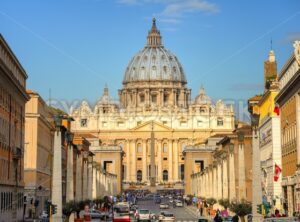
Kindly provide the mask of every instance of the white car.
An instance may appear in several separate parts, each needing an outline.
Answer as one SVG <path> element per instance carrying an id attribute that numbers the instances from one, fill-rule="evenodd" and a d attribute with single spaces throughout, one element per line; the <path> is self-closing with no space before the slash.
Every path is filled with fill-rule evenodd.
<path id="1" fill-rule="evenodd" d="M 168 209 L 169 208 L 169 204 L 167 203 L 162 203 L 159 205 L 160 209 Z"/>
<path id="2" fill-rule="evenodd" d="M 139 209 L 136 214 L 135 216 L 137 221 L 149 221 L 153 218 L 151 218 L 151 214 L 149 210 L 145 209 Z"/>
<path id="3" fill-rule="evenodd" d="M 175 202 L 175 206 L 178 207 L 183 207 L 183 202 L 178 200 L 176 201 Z"/>
<path id="4" fill-rule="evenodd" d="M 164 211 L 163 210 L 159 216 L 159 222 L 172 221 L 176 220 L 175 219 L 174 215 L 172 213 Z"/>

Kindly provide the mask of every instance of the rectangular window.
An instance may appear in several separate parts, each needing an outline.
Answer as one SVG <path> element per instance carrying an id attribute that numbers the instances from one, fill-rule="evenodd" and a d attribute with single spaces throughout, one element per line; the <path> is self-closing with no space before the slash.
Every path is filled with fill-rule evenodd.
<path id="1" fill-rule="evenodd" d="M 82 118 L 80 122 L 81 126 L 82 127 L 87 127 L 87 119 L 85 118 L 83 120 Z"/>
<path id="2" fill-rule="evenodd" d="M 202 127 L 203 126 L 203 122 L 200 120 L 198 120 L 197 123 L 198 127 Z"/>
<path id="3" fill-rule="evenodd" d="M 140 97 L 140 102 L 143 103 L 144 103 L 145 99 L 145 98 L 144 94 L 141 94 Z"/>
<path id="4" fill-rule="evenodd" d="M 124 122 L 118 122 L 118 127 L 124 127 L 125 126 Z"/>
<path id="5" fill-rule="evenodd" d="M 102 127 L 107 127 L 107 122 L 102 122 Z"/>
<path id="6" fill-rule="evenodd" d="M 142 161 L 142 158 L 137 158 L 138 161 Z"/>
<path id="7" fill-rule="evenodd" d="M 151 99 L 152 97 L 152 103 L 157 103 L 157 95 L 152 95 Z"/>
<path id="8" fill-rule="evenodd" d="M 187 122 L 185 121 L 181 121 L 180 124 L 180 126 L 185 127 L 187 126 Z"/>
<path id="9" fill-rule="evenodd" d="M 169 160 L 165 157 L 162 159 L 165 161 Z"/>
<path id="10" fill-rule="evenodd" d="M 218 118 L 217 121 L 217 126 L 223 126 L 223 118 Z"/>

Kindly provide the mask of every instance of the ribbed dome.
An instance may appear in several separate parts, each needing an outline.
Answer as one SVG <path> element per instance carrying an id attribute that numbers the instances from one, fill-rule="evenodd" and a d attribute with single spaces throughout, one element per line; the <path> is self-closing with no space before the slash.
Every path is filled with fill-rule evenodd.
<path id="1" fill-rule="evenodd" d="M 180 63 L 175 55 L 168 50 L 164 48 L 161 42 L 161 38 L 160 33 L 157 29 L 155 19 L 153 19 L 153 23 L 152 28 L 149 32 L 147 39 L 147 44 L 144 49 L 139 52 L 133 57 L 128 66 L 126 70 L 123 82 L 124 83 L 140 81 L 172 81 L 186 83 L 186 80 L 183 69 Z"/>

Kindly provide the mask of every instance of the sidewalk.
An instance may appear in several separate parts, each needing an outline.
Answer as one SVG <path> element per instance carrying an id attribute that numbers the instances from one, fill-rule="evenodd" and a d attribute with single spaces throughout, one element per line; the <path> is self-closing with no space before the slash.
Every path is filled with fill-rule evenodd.
<path id="1" fill-rule="evenodd" d="M 185 206 L 186 209 L 193 215 L 197 218 L 200 218 L 200 213 L 197 207 L 192 205 L 188 205 L 190 206 Z M 205 218 L 209 220 L 207 221 L 213 221 L 213 218 L 209 216 L 204 216 L 203 214 L 202 218 Z"/>

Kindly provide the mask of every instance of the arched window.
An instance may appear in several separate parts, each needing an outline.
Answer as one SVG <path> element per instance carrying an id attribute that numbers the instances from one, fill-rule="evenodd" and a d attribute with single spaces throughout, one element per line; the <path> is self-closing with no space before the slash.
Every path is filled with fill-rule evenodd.
<path id="1" fill-rule="evenodd" d="M 142 145 L 139 143 L 137 146 L 137 153 L 142 153 Z"/>
<path id="2" fill-rule="evenodd" d="M 142 181 L 142 172 L 143 171 L 139 170 L 137 172 L 137 181 L 140 182 Z"/>
<path id="3" fill-rule="evenodd" d="M 163 153 L 167 153 L 168 151 L 168 147 L 166 143 L 164 143 L 163 146 Z"/>
<path id="4" fill-rule="evenodd" d="M 165 170 L 163 172 L 163 181 L 168 181 L 168 172 L 169 171 Z"/>

